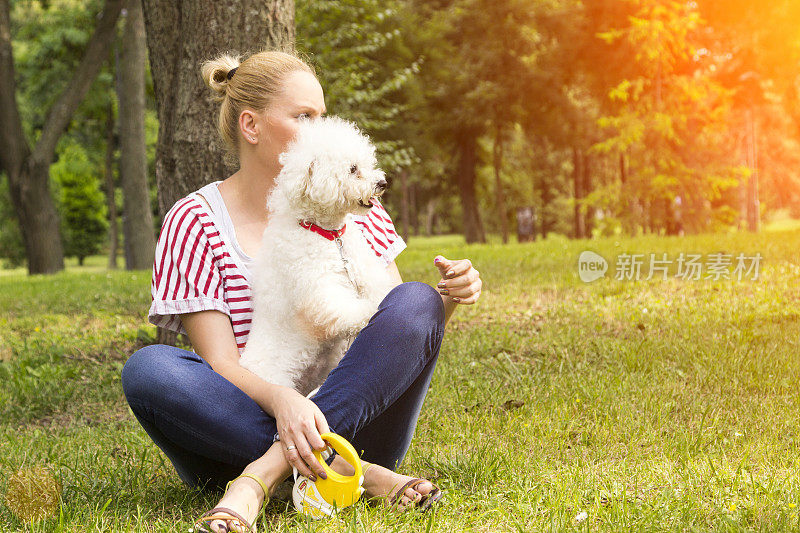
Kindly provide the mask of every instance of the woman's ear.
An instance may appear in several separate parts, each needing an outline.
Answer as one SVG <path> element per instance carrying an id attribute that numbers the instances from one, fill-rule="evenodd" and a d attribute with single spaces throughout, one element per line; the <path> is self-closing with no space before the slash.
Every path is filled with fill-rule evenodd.
<path id="1" fill-rule="evenodd" d="M 250 109 L 245 109 L 240 113 L 239 120 L 239 128 L 241 133 L 246 141 L 252 144 L 258 143 L 258 127 L 257 120 L 254 113 Z"/>

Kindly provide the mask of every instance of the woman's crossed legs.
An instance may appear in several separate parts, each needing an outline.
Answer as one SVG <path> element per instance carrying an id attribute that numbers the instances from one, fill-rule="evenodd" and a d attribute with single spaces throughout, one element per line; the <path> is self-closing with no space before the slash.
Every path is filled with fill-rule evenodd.
<path id="1" fill-rule="evenodd" d="M 370 495 L 385 494 L 409 478 L 391 472 L 401 463 L 411 442 L 419 413 L 432 376 L 444 332 L 444 311 L 440 295 L 429 285 L 418 282 L 407 282 L 395 287 L 382 302 L 368 324 L 359 334 L 342 360 L 312 399 L 324 414 L 331 430 L 349 439 L 366 460 L 386 468 L 370 468 L 364 486 Z M 274 486 L 291 472 L 278 443 L 272 446 L 277 424 L 251 398 L 216 372 L 199 355 L 173 347 L 157 345 L 143 348 L 131 356 L 122 372 L 123 387 L 132 411 L 146 431 L 172 462 L 180 478 L 189 485 L 220 487 L 244 470 L 266 478 L 268 485 Z M 231 486 L 222 503 L 233 505 L 250 494 L 258 495 L 263 492 L 254 481 L 244 478 Z M 420 485 L 418 492 L 407 490 L 408 497 L 417 497 L 433 488 Z"/>

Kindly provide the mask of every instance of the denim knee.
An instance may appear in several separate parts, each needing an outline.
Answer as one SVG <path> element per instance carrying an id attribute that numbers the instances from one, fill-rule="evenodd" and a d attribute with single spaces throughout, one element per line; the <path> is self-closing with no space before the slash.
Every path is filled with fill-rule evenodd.
<path id="1" fill-rule="evenodd" d="M 150 400 L 154 393 L 180 386 L 183 372 L 178 360 L 170 351 L 176 351 L 184 355 L 190 355 L 191 353 L 172 346 L 156 344 L 143 347 L 132 354 L 126 362 L 121 373 L 121 380 L 123 391 L 127 399 L 134 398 L 141 400 Z"/>
<path id="2" fill-rule="evenodd" d="M 408 334 L 417 335 L 425 339 L 430 335 L 441 338 L 444 328 L 444 305 L 440 294 L 431 286 L 423 282 L 414 281 L 403 283 L 395 287 L 387 296 L 384 302 L 389 304 L 386 310 L 390 312 L 396 325 Z"/>
<path id="3" fill-rule="evenodd" d="M 148 368 L 151 368 L 154 361 L 154 356 L 157 349 L 156 345 L 150 345 L 142 348 L 131 355 L 126 362 L 121 372 L 121 382 L 123 390 L 127 398 L 136 394 L 141 384 L 147 380 Z"/>

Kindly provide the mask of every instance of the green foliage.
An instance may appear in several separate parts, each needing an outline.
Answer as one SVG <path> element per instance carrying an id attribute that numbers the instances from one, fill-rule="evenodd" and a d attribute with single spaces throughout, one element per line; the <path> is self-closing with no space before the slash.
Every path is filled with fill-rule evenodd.
<path id="1" fill-rule="evenodd" d="M 476 136 L 477 204 L 489 231 L 499 231 L 491 148 L 497 139 L 505 151 L 501 177 L 506 199 L 505 216 L 511 221 L 518 206 L 535 207 L 539 232 L 571 234 L 576 202 L 598 235 L 663 231 L 675 223 L 672 203 L 679 197 L 686 232 L 725 228 L 740 208 L 738 185 L 749 177 L 743 164 L 743 139 L 752 121 L 758 146 L 758 173 L 763 211 L 800 212 L 800 85 L 794 65 L 800 60 L 800 4 L 791 0 L 701 0 L 697 2 L 649 0 L 547 1 L 515 0 L 308 0 L 296 4 L 297 47 L 316 65 L 330 112 L 357 121 L 378 145 L 380 164 L 389 173 L 391 186 L 385 198 L 395 222 L 423 231 L 429 225 L 434 232 L 461 232 L 462 206 L 453 180 L 459 155 L 456 138 L 467 130 Z M 14 0 L 10 4 L 18 99 L 28 140 L 35 143 L 50 107 L 72 73 L 93 30 L 102 0 Z M 106 114 L 115 112 L 113 52 L 77 112 L 59 149 L 72 143 L 82 147 L 91 165 L 101 168 L 106 148 Z M 17 265 L 23 251 L 7 196 L 0 195 L 0 256 Z M 148 77 L 147 143 L 152 206 L 157 214 L 154 168 L 157 121 Z M 576 201 L 573 186 L 573 150 L 584 154 L 590 150 L 587 197 Z M 399 201 L 407 193 L 409 220 L 404 220 Z"/>
<path id="2" fill-rule="evenodd" d="M 60 160 L 50 167 L 51 178 L 58 184 L 59 208 L 62 220 L 62 232 L 64 243 L 65 255 L 77 257 L 82 265 L 84 258 L 98 252 L 106 234 L 108 226 L 105 199 L 97 180 L 98 169 L 90 161 L 84 149 L 76 144 L 70 144 L 61 150 Z"/>
<path id="3" fill-rule="evenodd" d="M 392 136 L 389 131 L 408 108 L 401 93 L 419 70 L 422 58 L 409 56 L 398 27 L 399 0 L 311 0 L 297 4 L 296 10 L 297 44 L 299 50 L 309 55 L 326 93 L 327 107 L 331 113 L 353 120 L 374 138 L 382 167 L 390 174 L 416 161 L 414 150 L 402 139 Z"/>
<path id="4" fill-rule="evenodd" d="M 690 3 L 631 0 L 637 12 L 630 17 L 628 26 L 599 34 L 607 43 L 623 38 L 635 52 L 633 58 L 638 68 L 638 77 L 621 81 L 607 93 L 618 111 L 598 119 L 598 125 L 605 129 L 605 138 L 594 145 L 594 152 L 615 158 L 625 157 L 628 165 L 627 181 L 621 186 L 616 179 L 600 187 L 608 189 L 608 193 L 600 192 L 586 202 L 614 197 L 618 200 L 611 205 L 606 201 L 601 205 L 617 218 L 624 219 L 626 228 L 662 228 L 671 226 L 676 215 L 667 205 L 678 202 L 682 205 L 681 221 L 695 231 L 708 228 L 706 221 L 716 217 L 715 209 L 727 210 L 727 206 L 714 204 L 726 190 L 738 186 L 741 168 L 714 155 L 728 152 L 727 140 L 731 134 L 726 126 L 731 118 L 731 94 L 710 77 L 694 59 L 701 21 L 696 5 Z M 697 157 L 701 153 L 710 157 Z"/>
<path id="5" fill-rule="evenodd" d="M 33 146 L 39 137 L 48 111 L 66 85 L 79 63 L 86 46 L 96 26 L 96 17 L 104 3 L 100 0 L 17 0 L 11 2 L 12 40 L 17 87 L 17 98 L 27 139 Z M 115 69 L 118 44 L 114 44 L 107 62 L 93 82 L 88 94 L 77 110 L 70 125 L 58 145 L 56 158 L 71 160 L 76 165 L 75 153 L 61 153 L 64 147 L 80 146 L 87 161 L 83 163 L 95 178 L 102 175 L 108 144 L 106 128 L 108 113 L 116 116 Z M 8 266 L 17 266 L 24 260 L 24 251 L 5 182 L 0 195 L 0 258 L 4 258 Z M 153 212 L 158 213 L 155 177 L 155 147 L 158 129 L 152 85 L 148 66 L 145 120 L 149 185 Z M 71 253 L 83 255 L 105 241 L 98 241 L 100 229 L 96 220 L 87 221 L 85 226 L 62 221 L 62 228 L 70 227 L 70 234 L 61 235 L 64 241 L 75 243 Z M 55 202 L 60 203 L 62 195 L 78 199 L 89 182 L 80 185 L 78 190 L 70 192 L 54 191 Z M 116 193 L 118 213 L 122 212 L 121 194 Z M 97 196 L 88 203 L 99 205 Z M 157 216 L 154 222 L 160 228 L 160 221 Z M 113 148 L 115 160 L 119 152 Z"/>
<path id="6" fill-rule="evenodd" d="M 96 26 L 96 16 L 102 8 L 101 0 L 56 0 L 47 2 L 18 0 L 12 3 L 12 39 L 15 71 L 17 75 L 17 99 L 29 142 L 34 143 L 40 134 L 48 112 L 71 78 L 81 59 L 86 46 Z M 100 150 L 103 138 L 103 127 L 109 102 L 114 99 L 113 89 L 114 77 L 112 70 L 105 65 L 73 118 L 73 124 L 80 125 L 67 132 L 85 147 Z"/>

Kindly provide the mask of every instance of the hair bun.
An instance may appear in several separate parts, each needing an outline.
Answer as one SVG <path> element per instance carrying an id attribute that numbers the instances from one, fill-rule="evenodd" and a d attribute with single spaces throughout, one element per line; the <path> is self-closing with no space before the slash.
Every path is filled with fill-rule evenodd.
<path id="1" fill-rule="evenodd" d="M 224 98 L 229 81 L 240 64 L 240 55 L 232 53 L 225 53 L 213 59 L 205 61 L 202 65 L 201 71 L 204 82 L 214 91 L 218 100 Z"/>

